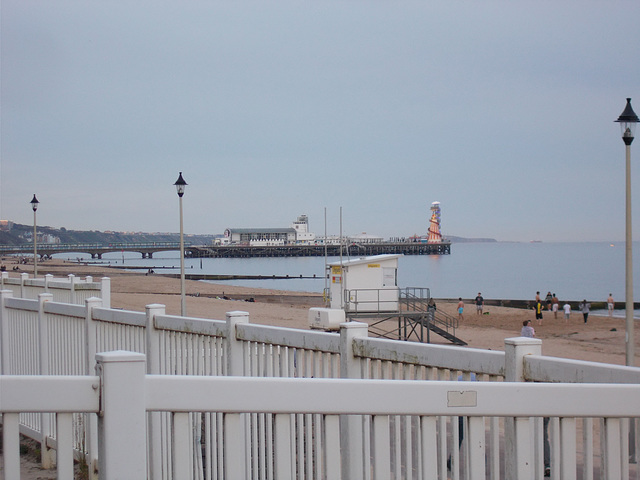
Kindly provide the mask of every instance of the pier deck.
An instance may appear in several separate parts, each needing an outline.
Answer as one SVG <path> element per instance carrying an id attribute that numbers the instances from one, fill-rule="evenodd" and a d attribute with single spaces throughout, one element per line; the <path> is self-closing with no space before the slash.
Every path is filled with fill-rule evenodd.
<path id="1" fill-rule="evenodd" d="M 342 255 L 349 256 L 367 256 L 385 254 L 424 255 L 445 255 L 450 254 L 451 243 L 447 242 L 439 243 L 401 242 L 397 243 L 389 242 L 382 243 L 362 244 L 336 245 L 309 245 L 305 244 L 295 245 L 262 246 L 246 245 L 204 246 L 191 246 L 187 248 L 187 255 L 196 258 L 232 258 L 255 257 L 288 257 L 311 256 L 324 256 L 326 251 L 327 256 L 338 256 Z"/>

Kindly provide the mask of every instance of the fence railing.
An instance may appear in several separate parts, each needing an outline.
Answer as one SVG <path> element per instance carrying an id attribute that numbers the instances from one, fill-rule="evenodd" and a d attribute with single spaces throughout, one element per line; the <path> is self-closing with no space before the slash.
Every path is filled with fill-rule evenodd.
<path id="1" fill-rule="evenodd" d="M 220 471 L 206 478 L 273 478 L 285 480 L 299 478 L 300 463 L 298 417 L 309 415 L 321 423 L 319 449 L 303 453 L 313 459 L 309 473 L 312 478 L 344 479 L 365 478 L 449 478 L 439 419 L 452 416 L 465 419 L 461 449 L 465 452 L 463 465 L 455 478 L 483 479 L 488 478 L 530 479 L 542 477 L 541 462 L 544 441 L 538 431 L 543 418 L 558 418 L 561 455 L 556 459 L 557 478 L 593 478 L 575 466 L 577 458 L 584 455 L 575 440 L 581 428 L 580 419 L 602 418 L 603 461 L 598 478 L 615 479 L 629 478 L 628 449 L 629 418 L 637 417 L 640 403 L 640 385 L 600 384 L 559 384 L 496 382 L 429 382 L 410 380 L 303 379 L 168 375 L 147 375 L 144 355 L 128 352 L 111 352 L 97 355 L 98 376 L 0 376 L 2 400 L 5 478 L 19 478 L 19 412 L 29 411 L 39 413 L 54 412 L 57 429 L 57 466 L 59 479 L 73 479 L 73 413 L 85 412 L 98 419 L 100 479 L 105 480 L 125 478 L 194 478 L 194 466 L 203 460 L 187 447 L 193 443 L 194 417 L 211 416 L 220 422 L 218 452 L 224 461 Z M 148 416 L 167 415 L 170 420 L 168 447 L 172 461 L 167 475 L 150 472 L 147 461 Z M 487 445 L 486 425 L 495 418 L 504 418 L 512 429 L 516 444 L 507 458 L 509 471 L 487 475 L 491 455 Z M 394 441 L 396 418 L 415 418 L 415 435 L 421 445 L 415 463 L 398 469 Z M 268 445 L 253 446 L 250 440 L 254 418 L 264 419 L 258 427 L 269 432 Z M 254 465 L 253 458 L 259 448 L 267 448 L 270 456 L 262 456 L 265 466 Z M 358 454 L 364 444 L 369 454 Z"/>
<path id="2" fill-rule="evenodd" d="M 194 386 L 207 377 L 272 377 L 289 378 L 283 385 L 307 385 L 308 379 L 350 379 L 354 385 L 352 398 L 344 400 L 339 423 L 341 458 L 341 477 L 327 476 L 327 450 L 336 447 L 325 433 L 335 427 L 331 411 L 305 406 L 298 386 L 268 390 L 279 401 L 297 397 L 301 403 L 290 411 L 291 449 L 296 478 L 371 478 L 369 464 L 389 457 L 389 478 L 475 478 L 469 462 L 474 451 L 467 442 L 478 434 L 472 428 L 483 429 L 486 478 L 525 478 L 511 475 L 520 465 L 516 445 L 534 458 L 530 466 L 539 478 L 547 462 L 556 478 L 567 468 L 580 472 L 581 478 L 628 478 L 638 474 L 637 465 L 628 462 L 629 456 L 638 456 L 638 445 L 623 441 L 626 429 L 640 418 L 640 402 L 629 407 L 624 399 L 602 402 L 600 410 L 584 411 L 578 390 L 563 390 L 546 384 L 527 391 L 534 397 L 516 414 L 499 399 L 495 401 L 506 410 L 489 414 L 478 408 L 478 394 L 464 392 L 508 382 L 536 382 L 640 384 L 640 369 L 636 368 L 542 357 L 540 339 L 507 338 L 504 352 L 368 338 L 367 325 L 355 322 L 343 324 L 339 334 L 255 325 L 250 325 L 246 312 L 228 312 L 226 320 L 209 320 L 166 315 L 164 305 L 149 305 L 143 313 L 104 308 L 99 298 L 88 298 L 83 306 L 54 302 L 52 294 L 40 294 L 37 299 L 19 299 L 7 290 L 0 292 L 0 366 L 2 375 L 37 376 L 90 376 L 96 373 L 96 354 L 121 349 L 146 355 L 147 375 L 200 377 L 193 384 L 185 380 L 183 392 L 194 398 L 178 410 L 188 414 L 190 440 L 176 445 L 173 438 L 175 416 L 173 408 L 148 408 L 149 478 L 276 478 L 276 439 L 280 426 L 275 425 L 274 414 L 254 405 L 243 412 L 241 446 L 234 443 L 242 454 L 247 477 L 234 477 L 227 474 L 230 462 L 226 433 L 227 416 L 239 410 L 220 410 L 212 392 L 203 397 Z M 51 467 L 59 434 L 55 416 L 24 407 L 20 412 L 20 431 L 41 442 L 43 465 Z M 68 407 L 73 413 L 74 451 L 88 462 L 94 479 L 99 466 L 98 416 Z M 365 384 L 391 379 L 396 387 L 385 394 L 384 425 L 386 448 L 373 438 L 381 424 L 367 407 L 373 399 Z M 448 398 L 456 408 L 431 410 L 437 382 L 472 381 L 476 382 L 450 391 L 463 392 Z M 241 405 L 245 396 L 253 398 L 258 406 L 267 397 L 249 383 L 237 389 L 236 405 Z M 609 419 L 630 417 L 620 423 L 621 450 L 610 450 Z M 190 475 L 173 476 L 177 456 L 190 458 Z M 403 383 L 425 385 L 418 399 L 407 398 Z M 437 438 L 423 437 L 423 422 L 435 422 Z M 605 477 L 613 462 L 627 477 Z M 406 403 L 422 403 L 423 411 L 407 413 Z M 435 440 L 436 460 L 424 451 Z M 544 455 L 543 437 L 550 436 L 549 455 Z M 616 402 L 622 403 L 634 414 L 621 413 Z M 574 429 L 580 437 L 565 445 Z M 523 427 L 534 436 L 525 442 Z M 330 388 L 319 398 L 334 397 Z M 437 477 L 423 476 L 436 467 Z M 526 419 L 527 428 L 520 425 L 515 417 Z M 562 402 L 575 403 L 573 412 Z M 0 400 L 11 391 L 3 388 Z M 176 392 L 162 394 L 170 397 L 183 394 Z M 620 392 L 611 386 L 611 396 Z M 235 384 L 214 384 L 219 388 Z M 521 401 L 515 392 L 512 401 Z"/>
<path id="3" fill-rule="evenodd" d="M 103 277 L 99 282 L 95 282 L 91 276 L 82 279 L 70 274 L 65 278 L 57 278 L 49 274 L 41 278 L 29 278 L 28 273 L 23 273 L 18 277 L 10 277 L 8 272 L 2 272 L 0 276 L 0 290 L 11 290 L 14 296 L 20 298 L 36 299 L 39 293 L 51 293 L 54 301 L 58 302 L 84 305 L 85 299 L 97 296 L 103 300 L 103 306 L 110 307 L 110 281 L 109 277 Z"/>

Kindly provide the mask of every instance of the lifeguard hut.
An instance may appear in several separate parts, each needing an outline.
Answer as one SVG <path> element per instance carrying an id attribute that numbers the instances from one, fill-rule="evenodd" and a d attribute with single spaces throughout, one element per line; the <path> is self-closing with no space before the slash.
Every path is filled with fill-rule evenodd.
<path id="1" fill-rule="evenodd" d="M 399 254 L 387 254 L 359 258 L 341 262 L 328 263 L 330 284 L 330 309 L 341 309 L 347 312 L 390 312 L 399 310 L 399 290 L 397 280 L 398 262 Z"/>
<path id="2" fill-rule="evenodd" d="M 402 254 L 384 254 L 331 263 L 327 264 L 330 285 L 328 289 L 329 308 L 311 308 L 309 312 L 309 328 L 331 331 L 339 329 L 342 322 L 349 321 L 366 322 L 369 326 L 369 333 L 381 337 L 408 340 L 412 337 L 421 342 L 425 341 L 430 342 L 430 334 L 435 333 L 458 345 L 467 345 L 464 341 L 456 337 L 457 318 L 436 310 L 435 305 L 431 300 L 429 289 L 422 287 L 412 287 L 398 288 L 398 260 Z"/>
<path id="3" fill-rule="evenodd" d="M 464 341 L 456 337 L 457 318 L 437 310 L 431 300 L 428 288 L 418 287 L 398 288 L 398 261 L 402 254 L 384 254 L 328 263 L 327 266 L 330 285 L 328 289 L 329 308 L 312 308 L 309 312 L 309 328 L 328 330 L 338 330 L 344 321 L 359 321 L 368 323 L 370 334 L 382 337 L 407 340 L 413 338 L 421 342 L 425 340 L 430 343 L 430 334 L 435 333 L 458 345 L 466 345 Z"/>

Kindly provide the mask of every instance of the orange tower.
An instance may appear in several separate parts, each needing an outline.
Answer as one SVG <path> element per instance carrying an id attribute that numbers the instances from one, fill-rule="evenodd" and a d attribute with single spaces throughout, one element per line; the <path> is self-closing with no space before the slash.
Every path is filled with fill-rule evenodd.
<path id="1" fill-rule="evenodd" d="M 440 230 L 440 217 L 441 213 L 440 206 L 440 202 L 432 202 L 431 210 L 432 214 L 431 213 L 430 223 L 428 231 L 428 238 L 427 243 L 442 243 L 442 236 Z"/>

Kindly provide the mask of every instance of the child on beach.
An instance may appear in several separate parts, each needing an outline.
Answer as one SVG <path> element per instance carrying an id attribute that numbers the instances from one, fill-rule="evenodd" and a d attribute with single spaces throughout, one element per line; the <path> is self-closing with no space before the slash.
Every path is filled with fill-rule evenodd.
<path id="1" fill-rule="evenodd" d="M 459 320 L 463 320 L 463 317 L 464 303 L 461 297 L 459 297 L 458 309 L 459 319 Z"/>
<path id="2" fill-rule="evenodd" d="M 567 323 L 570 317 L 571 309 L 571 307 L 569 303 L 568 302 L 563 305 L 565 323 Z"/>

